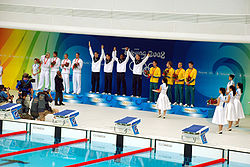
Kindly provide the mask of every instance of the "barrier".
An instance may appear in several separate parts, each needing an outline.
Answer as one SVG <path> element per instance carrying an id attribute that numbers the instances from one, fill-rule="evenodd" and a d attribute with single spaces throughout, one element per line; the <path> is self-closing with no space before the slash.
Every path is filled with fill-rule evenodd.
<path id="1" fill-rule="evenodd" d="M 224 160 L 226 159 L 223 158 L 219 159 L 207 162 L 197 165 L 191 167 L 204 167 L 213 165 L 221 163 L 224 163 L 226 161 Z"/>
<path id="2" fill-rule="evenodd" d="M 18 151 L 9 153 L 2 154 L 1 153 L 0 158 L 12 156 L 21 154 L 33 152 L 47 149 L 54 148 L 67 145 L 74 144 L 82 142 L 86 142 L 89 140 L 85 138 L 86 139 L 80 139 L 67 142 L 66 142 L 55 144 L 45 146 L 34 148 L 29 149 L 25 150 Z"/>
<path id="3" fill-rule="evenodd" d="M 64 167 L 76 167 L 88 165 L 101 162 L 110 160 L 115 159 L 116 159 L 127 156 L 136 154 L 146 152 L 154 150 L 150 147 L 142 149 L 129 152 L 115 155 L 107 157 L 102 158 L 89 161 L 80 163 L 67 166 Z"/>
<path id="4" fill-rule="evenodd" d="M 27 131 L 17 131 L 19 132 L 14 132 L 3 134 L 0 135 L 0 138 L 11 136 L 23 134 L 27 134 Z"/>

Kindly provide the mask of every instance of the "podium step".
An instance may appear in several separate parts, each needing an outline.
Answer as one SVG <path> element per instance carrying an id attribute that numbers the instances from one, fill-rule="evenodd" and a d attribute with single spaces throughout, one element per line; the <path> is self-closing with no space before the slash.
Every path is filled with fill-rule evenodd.
<path id="1" fill-rule="evenodd" d="M 64 102 L 83 104 L 87 104 L 100 106 L 107 107 L 114 107 L 127 109 L 136 110 L 141 110 L 153 112 L 158 112 L 157 108 L 156 107 L 156 103 L 147 103 L 147 98 L 139 98 L 127 96 L 123 96 L 107 95 L 92 93 L 85 93 L 80 95 L 72 94 L 68 94 L 64 93 Z M 167 114 L 173 114 L 189 116 L 195 117 L 206 118 L 212 118 L 213 116 L 214 111 L 214 107 L 195 107 L 193 108 L 180 106 L 178 105 L 171 105 L 171 110 L 167 111 Z M 53 99 L 55 98 L 55 92 L 51 92 Z M 35 93 L 39 92 L 40 91 L 35 91 Z"/>

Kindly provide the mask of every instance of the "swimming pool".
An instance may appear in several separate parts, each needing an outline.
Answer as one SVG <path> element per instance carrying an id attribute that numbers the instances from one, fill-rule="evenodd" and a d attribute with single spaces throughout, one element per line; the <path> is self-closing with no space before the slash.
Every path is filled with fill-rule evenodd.
<path id="1" fill-rule="evenodd" d="M 28 153 L 1 158 L 0 159 L 0 166 L 14 167 L 18 166 L 23 167 L 61 167 L 88 161 L 106 157 L 114 155 L 118 153 L 124 153 L 140 149 L 142 149 L 141 147 L 125 146 L 122 151 L 113 144 L 100 142 L 96 141 L 88 141 L 70 145 Z M 170 166 L 171 167 L 179 167 L 183 166 L 183 160 L 184 162 L 183 154 L 172 152 L 164 151 L 158 150 L 160 151 L 154 151 L 142 153 L 121 158 L 102 162 L 94 164 L 87 166 L 104 167 L 149 167 L 153 166 L 162 167 Z M 58 143 L 58 140 L 51 136 L 39 134 L 23 134 L 25 135 L 9 136 L 11 137 L 0 138 L 0 154 L 8 153 L 23 150 L 45 146 L 53 144 Z M 209 161 L 214 160 L 213 158 L 197 156 L 193 156 L 190 165 L 194 165 Z M 225 164 L 225 165 L 220 164 L 215 166 L 242 167 L 246 167 L 250 165 L 248 164 L 240 163 L 231 161 L 229 165 Z M 62 143 L 75 140 L 74 138 L 62 137 L 60 142 Z M 10 132 L 8 131 L 3 131 L 3 134 Z"/>

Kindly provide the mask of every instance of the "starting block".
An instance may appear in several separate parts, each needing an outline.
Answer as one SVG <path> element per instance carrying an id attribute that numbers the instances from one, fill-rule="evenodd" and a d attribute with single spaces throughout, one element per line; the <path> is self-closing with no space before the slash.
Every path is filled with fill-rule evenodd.
<path id="1" fill-rule="evenodd" d="M 54 116 L 52 120 L 52 121 L 55 125 L 64 126 L 70 126 L 75 127 L 73 126 L 78 126 L 77 122 L 76 121 L 75 117 L 79 115 L 79 112 L 75 110 L 63 110 L 63 111 L 53 114 Z"/>
<path id="2" fill-rule="evenodd" d="M 21 104 L 9 103 L 5 104 L 0 106 L 0 119 L 7 119 L 11 120 L 20 119 L 20 116 L 18 112 L 21 110 L 22 106 Z"/>
<path id="3" fill-rule="evenodd" d="M 208 126 L 196 125 L 191 125 L 191 126 L 186 128 L 182 130 L 182 140 L 186 142 L 190 142 L 194 143 L 205 144 L 207 143 L 207 140 L 205 134 L 209 131 L 209 127 Z"/>
<path id="4" fill-rule="evenodd" d="M 137 126 L 141 121 L 142 120 L 135 117 L 125 117 L 125 118 L 118 120 L 113 123 L 115 123 L 114 130 L 116 133 L 131 134 L 139 134 L 139 132 Z"/>

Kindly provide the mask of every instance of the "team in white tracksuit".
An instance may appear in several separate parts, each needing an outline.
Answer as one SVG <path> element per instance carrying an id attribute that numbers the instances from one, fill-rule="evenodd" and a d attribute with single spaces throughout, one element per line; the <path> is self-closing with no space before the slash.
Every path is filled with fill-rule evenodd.
<path id="1" fill-rule="evenodd" d="M 57 73 L 58 70 L 59 72 L 60 62 L 60 58 L 57 57 L 57 52 L 55 52 L 54 51 L 53 56 L 51 59 L 51 70 L 50 77 L 51 85 L 50 87 L 51 91 L 55 91 L 55 77 Z M 54 63 L 56 64 L 52 65 L 53 61 Z"/>
<path id="2" fill-rule="evenodd" d="M 37 90 L 38 86 L 38 81 L 40 70 L 40 63 L 39 65 L 36 58 L 34 61 L 34 63 L 32 67 L 32 79 L 35 79 L 35 82 L 32 83 L 33 90 Z"/>
<path id="3" fill-rule="evenodd" d="M 139 55 L 136 55 L 136 57 L 133 57 L 130 51 L 128 49 L 128 54 L 132 60 L 134 64 L 133 71 L 133 96 L 141 97 L 139 96 L 141 96 L 142 88 L 142 72 L 143 66 L 146 62 L 148 59 L 150 55 L 148 54 L 142 61 Z"/>
<path id="4" fill-rule="evenodd" d="M 123 53 L 122 55 L 121 53 L 120 58 L 114 57 L 115 61 L 117 61 L 117 91 L 116 95 L 120 95 L 121 91 L 121 83 L 122 85 L 122 95 L 125 96 L 126 94 L 126 80 L 125 76 L 127 63 L 129 61 L 129 57 L 127 53 L 126 55 L 128 56 L 125 58 Z M 117 54 L 116 52 L 115 54 Z"/>
<path id="5" fill-rule="evenodd" d="M 83 63 L 82 59 L 79 58 L 80 54 L 78 53 L 76 53 L 76 57 L 72 62 L 71 69 L 72 67 L 73 73 L 73 94 L 80 94 L 81 90 L 81 71 L 83 64 Z"/>
<path id="6" fill-rule="evenodd" d="M 108 93 L 110 95 L 112 91 L 112 79 L 113 65 L 115 60 L 116 54 L 116 49 L 114 46 L 114 49 L 112 53 L 112 57 L 111 59 L 110 55 L 106 55 L 106 58 L 104 60 L 104 65 L 105 81 L 105 88 L 104 93 Z"/>
<path id="7" fill-rule="evenodd" d="M 50 58 L 50 53 L 47 52 L 46 55 L 41 56 L 41 70 L 39 84 L 38 88 L 39 90 L 42 89 L 42 88 L 44 84 L 44 80 L 45 82 L 45 88 L 48 89 L 49 87 L 49 74 L 51 61 Z"/>
<path id="8" fill-rule="evenodd" d="M 91 80 L 92 88 L 91 92 L 94 92 L 99 93 L 99 88 L 100 74 L 100 70 L 102 59 L 103 59 L 105 55 L 104 53 L 103 44 L 101 47 L 101 56 L 99 57 L 97 52 L 96 51 L 94 55 L 91 47 L 90 42 L 89 43 L 89 50 L 92 60 L 92 73 Z"/>
<path id="9" fill-rule="evenodd" d="M 64 57 L 65 59 L 61 61 L 61 66 L 62 72 L 61 72 L 62 74 L 63 82 L 64 90 L 67 92 L 65 93 L 69 93 L 70 90 L 69 77 L 71 65 L 71 62 L 68 58 L 68 54 L 65 54 Z"/>

